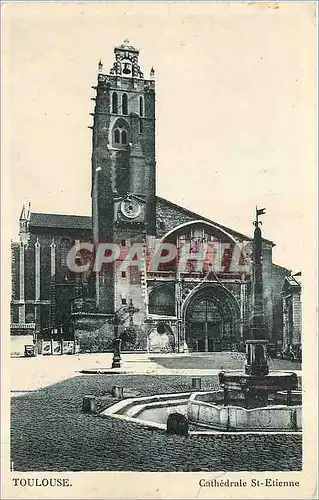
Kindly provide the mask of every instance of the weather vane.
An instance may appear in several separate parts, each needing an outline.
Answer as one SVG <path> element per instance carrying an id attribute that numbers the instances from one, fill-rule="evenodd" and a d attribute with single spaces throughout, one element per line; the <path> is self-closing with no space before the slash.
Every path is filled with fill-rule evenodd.
<path id="1" fill-rule="evenodd" d="M 255 227 L 259 227 L 258 226 L 263 224 L 261 223 L 263 222 L 259 221 L 259 216 L 264 214 L 266 213 L 266 209 L 264 208 L 258 209 L 256 205 L 256 219 L 253 223 Z"/>

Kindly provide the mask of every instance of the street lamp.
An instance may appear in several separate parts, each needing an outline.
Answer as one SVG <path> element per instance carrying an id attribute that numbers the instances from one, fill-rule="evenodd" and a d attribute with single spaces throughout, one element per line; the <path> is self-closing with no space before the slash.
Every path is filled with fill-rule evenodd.
<path id="1" fill-rule="evenodd" d="M 113 355 L 112 368 L 119 368 L 121 367 L 121 363 L 120 346 L 121 340 L 118 334 L 118 327 L 120 323 L 119 317 L 117 313 L 115 313 L 114 316 L 113 320 L 114 330 L 114 348 Z"/>
<path id="2" fill-rule="evenodd" d="M 121 308 L 116 312 L 114 314 L 112 322 L 114 326 L 114 348 L 113 355 L 112 368 L 121 368 L 121 355 L 120 351 L 121 343 L 121 339 L 119 336 L 118 329 L 119 325 L 123 323 L 125 319 L 125 314 L 128 314 L 129 318 L 129 324 L 130 328 L 133 328 L 133 317 L 134 313 L 138 312 L 140 310 L 133 306 L 132 298 L 130 301 L 129 306 L 125 308 L 122 312 L 120 317 L 119 310 L 120 312 Z"/>

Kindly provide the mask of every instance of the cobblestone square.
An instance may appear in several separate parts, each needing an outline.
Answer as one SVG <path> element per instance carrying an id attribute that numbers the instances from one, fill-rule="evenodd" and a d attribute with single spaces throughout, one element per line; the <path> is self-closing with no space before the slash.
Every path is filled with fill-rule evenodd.
<path id="1" fill-rule="evenodd" d="M 114 404 L 116 400 L 111 396 L 111 390 L 114 385 L 124 386 L 124 392 L 141 396 L 163 393 L 183 392 L 191 389 L 191 374 L 187 375 L 182 374 L 83 375 L 78 375 L 58 381 L 47 387 L 36 387 L 29 387 L 23 391 L 23 384 L 19 386 L 19 391 L 13 393 L 11 409 L 12 414 L 11 437 L 11 457 L 16 471 L 98 471 L 107 470 L 122 471 L 126 470 L 139 471 L 257 471 L 300 470 L 302 462 L 302 436 L 294 434 L 264 434 L 230 435 L 220 434 L 183 437 L 177 436 L 168 436 L 159 430 L 151 430 L 136 424 L 82 413 L 82 399 L 84 395 L 95 394 L 100 409 Z M 201 375 L 203 390 L 217 387 L 218 381 L 216 375 Z M 53 366 L 55 359 L 44 360 Z M 61 380 L 65 377 L 61 368 Z M 15 360 L 17 366 L 22 360 Z"/>

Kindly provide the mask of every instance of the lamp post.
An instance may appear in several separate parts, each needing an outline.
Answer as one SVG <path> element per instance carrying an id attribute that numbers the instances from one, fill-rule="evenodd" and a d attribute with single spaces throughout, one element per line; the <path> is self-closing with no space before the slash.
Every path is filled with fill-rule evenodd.
<path id="1" fill-rule="evenodd" d="M 124 316 L 126 312 L 129 316 L 129 325 L 131 329 L 133 326 L 133 317 L 134 313 L 138 312 L 140 309 L 133 307 L 133 303 L 131 298 L 130 301 L 129 306 L 125 308 L 122 312 L 120 317 L 119 312 L 121 309 L 114 313 L 113 317 L 112 322 L 114 326 L 114 346 L 113 355 L 112 368 L 121 368 L 121 351 L 120 353 L 121 345 L 121 339 L 119 335 L 118 329 L 119 325 L 124 322 Z"/>
<path id="2" fill-rule="evenodd" d="M 114 348 L 113 355 L 112 368 L 119 368 L 121 367 L 121 363 L 120 346 L 121 340 L 118 334 L 118 327 L 120 323 L 119 317 L 117 313 L 114 313 L 113 323 L 114 327 Z"/>

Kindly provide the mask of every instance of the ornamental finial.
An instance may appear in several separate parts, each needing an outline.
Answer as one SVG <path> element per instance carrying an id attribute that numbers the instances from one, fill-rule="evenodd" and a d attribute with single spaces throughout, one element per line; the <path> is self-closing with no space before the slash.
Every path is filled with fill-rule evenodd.
<path id="1" fill-rule="evenodd" d="M 263 222 L 259 221 L 259 216 L 265 214 L 266 212 L 266 208 L 258 209 L 256 205 L 256 219 L 253 223 L 254 226 L 257 227 L 260 225 L 262 225 L 262 223 Z"/>

